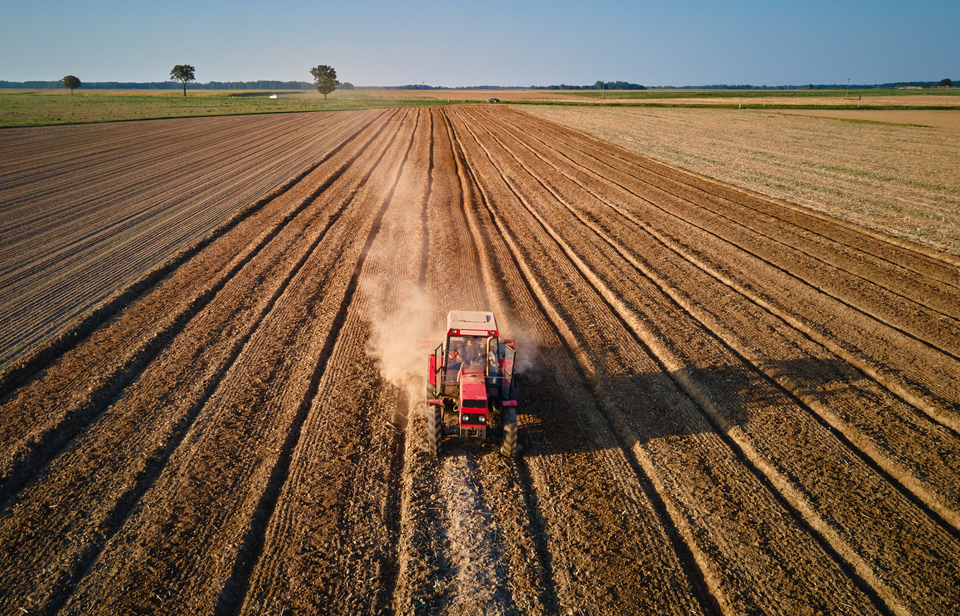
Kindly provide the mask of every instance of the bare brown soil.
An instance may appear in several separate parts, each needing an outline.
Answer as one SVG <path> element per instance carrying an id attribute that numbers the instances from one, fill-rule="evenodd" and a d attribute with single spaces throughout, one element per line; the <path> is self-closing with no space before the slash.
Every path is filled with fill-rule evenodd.
<path id="1" fill-rule="evenodd" d="M 799 109 L 781 112 L 791 115 L 851 120 L 900 125 L 913 125 L 921 127 L 927 127 L 940 128 L 960 131 L 960 111 L 946 110 L 834 110 Z"/>
<path id="2" fill-rule="evenodd" d="M 0 415 L 0 603 L 3 613 L 406 614 L 760 614 L 952 614 L 960 598 L 960 267 L 925 248 L 652 160 L 562 126 L 503 107 L 473 106 L 346 114 L 318 133 L 318 163 L 192 247 L 159 278 L 71 342 L 39 347 L 28 371 L 6 370 Z M 452 443 L 440 460 L 427 455 L 419 338 L 438 335 L 448 309 L 493 309 L 525 358 L 520 393 L 521 458 L 505 459 L 494 443 L 478 448 Z M 99 178 L 74 190 L 110 194 L 110 182 Z M 86 233 L 111 232 L 92 218 Z"/>
<path id="3" fill-rule="evenodd" d="M 26 349 L 65 330 L 64 325 L 110 295 L 215 230 L 241 204 L 254 203 L 280 189 L 285 182 L 314 166 L 379 111 L 353 114 L 312 114 L 167 120 L 0 131 L 0 311 L 5 316 L 0 327 L 0 370 Z"/>

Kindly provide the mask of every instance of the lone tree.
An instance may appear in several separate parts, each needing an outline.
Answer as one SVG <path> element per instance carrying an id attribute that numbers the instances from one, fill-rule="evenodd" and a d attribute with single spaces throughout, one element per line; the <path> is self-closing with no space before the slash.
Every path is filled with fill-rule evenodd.
<path id="1" fill-rule="evenodd" d="M 174 81 L 179 81 L 183 83 L 183 95 L 186 96 L 186 83 L 195 80 L 195 68 L 190 65 L 176 65 L 172 70 L 170 74 L 170 79 Z"/>
<path id="2" fill-rule="evenodd" d="M 341 83 L 337 80 L 337 75 L 335 69 L 326 65 L 320 65 L 309 70 L 314 78 L 318 91 L 324 95 L 325 101 L 328 94 L 333 92 Z"/>
<path id="3" fill-rule="evenodd" d="M 939 84 L 942 87 L 952 87 L 953 83 L 951 79 L 947 78 L 940 81 Z"/>
<path id="4" fill-rule="evenodd" d="M 62 85 L 70 89 L 72 95 L 74 90 L 81 87 L 81 81 L 76 77 L 72 75 L 68 75 L 62 78 Z"/>

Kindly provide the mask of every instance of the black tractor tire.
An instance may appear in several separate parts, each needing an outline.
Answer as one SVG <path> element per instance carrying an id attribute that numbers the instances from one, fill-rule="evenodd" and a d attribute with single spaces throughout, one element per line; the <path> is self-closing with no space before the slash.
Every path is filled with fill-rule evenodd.
<path id="1" fill-rule="evenodd" d="M 517 430 L 517 418 L 515 408 L 510 407 L 504 410 L 503 417 L 503 442 L 501 448 L 501 454 L 507 457 L 513 457 L 518 453 Z"/>
<path id="2" fill-rule="evenodd" d="M 427 427 L 428 447 L 431 454 L 436 457 L 440 456 L 441 450 L 443 426 L 442 421 L 442 406 L 428 405 L 427 410 Z"/>

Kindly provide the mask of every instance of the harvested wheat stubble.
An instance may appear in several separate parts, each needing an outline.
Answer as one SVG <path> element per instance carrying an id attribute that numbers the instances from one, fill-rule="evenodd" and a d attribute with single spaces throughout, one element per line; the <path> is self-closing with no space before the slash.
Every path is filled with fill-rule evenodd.
<path id="1" fill-rule="evenodd" d="M 960 131 L 947 128 L 896 125 L 897 119 L 884 118 L 886 123 L 857 123 L 819 117 L 804 117 L 757 110 L 569 108 L 570 107 L 523 107 L 525 112 L 575 128 L 652 158 L 739 186 L 950 253 L 960 256 Z M 959 111 L 936 112 L 960 118 Z"/>
<path id="2" fill-rule="evenodd" d="M 959 268 L 928 250 L 665 165 L 547 121 L 501 107 L 393 109 L 356 126 L 343 145 L 311 173 L 207 244 L 91 334 L 0 400 L 5 435 L 0 518 L 0 606 L 49 613 L 186 611 L 261 614 L 302 613 L 905 613 L 948 614 L 959 601 L 960 472 L 958 432 Z M 423 381 L 426 359 L 411 352 L 419 338 L 439 338 L 448 309 L 492 309 L 526 363 L 519 390 L 522 457 L 506 461 L 493 443 L 475 449 L 450 441 L 440 461 L 424 450 Z"/>

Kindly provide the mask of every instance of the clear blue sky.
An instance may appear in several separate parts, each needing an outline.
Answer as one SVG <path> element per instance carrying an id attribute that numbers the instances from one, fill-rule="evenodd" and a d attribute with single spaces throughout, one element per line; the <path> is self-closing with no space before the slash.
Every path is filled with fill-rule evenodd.
<path id="1" fill-rule="evenodd" d="M 863 84 L 950 78 L 960 82 L 960 0 L 803 0 L 654 1 L 484 0 L 469 2 L 418 0 L 400 3 L 385 0 L 252 2 L 248 0 L 7 0 L 0 16 L 0 80 L 57 80 L 70 73 L 85 81 L 164 81 L 175 64 L 195 65 L 197 81 L 312 80 L 308 69 L 321 63 L 335 67 L 341 80 L 360 85 L 401 85 L 425 82 L 433 86 L 590 84 L 599 79 L 657 85 L 846 83 Z"/>

